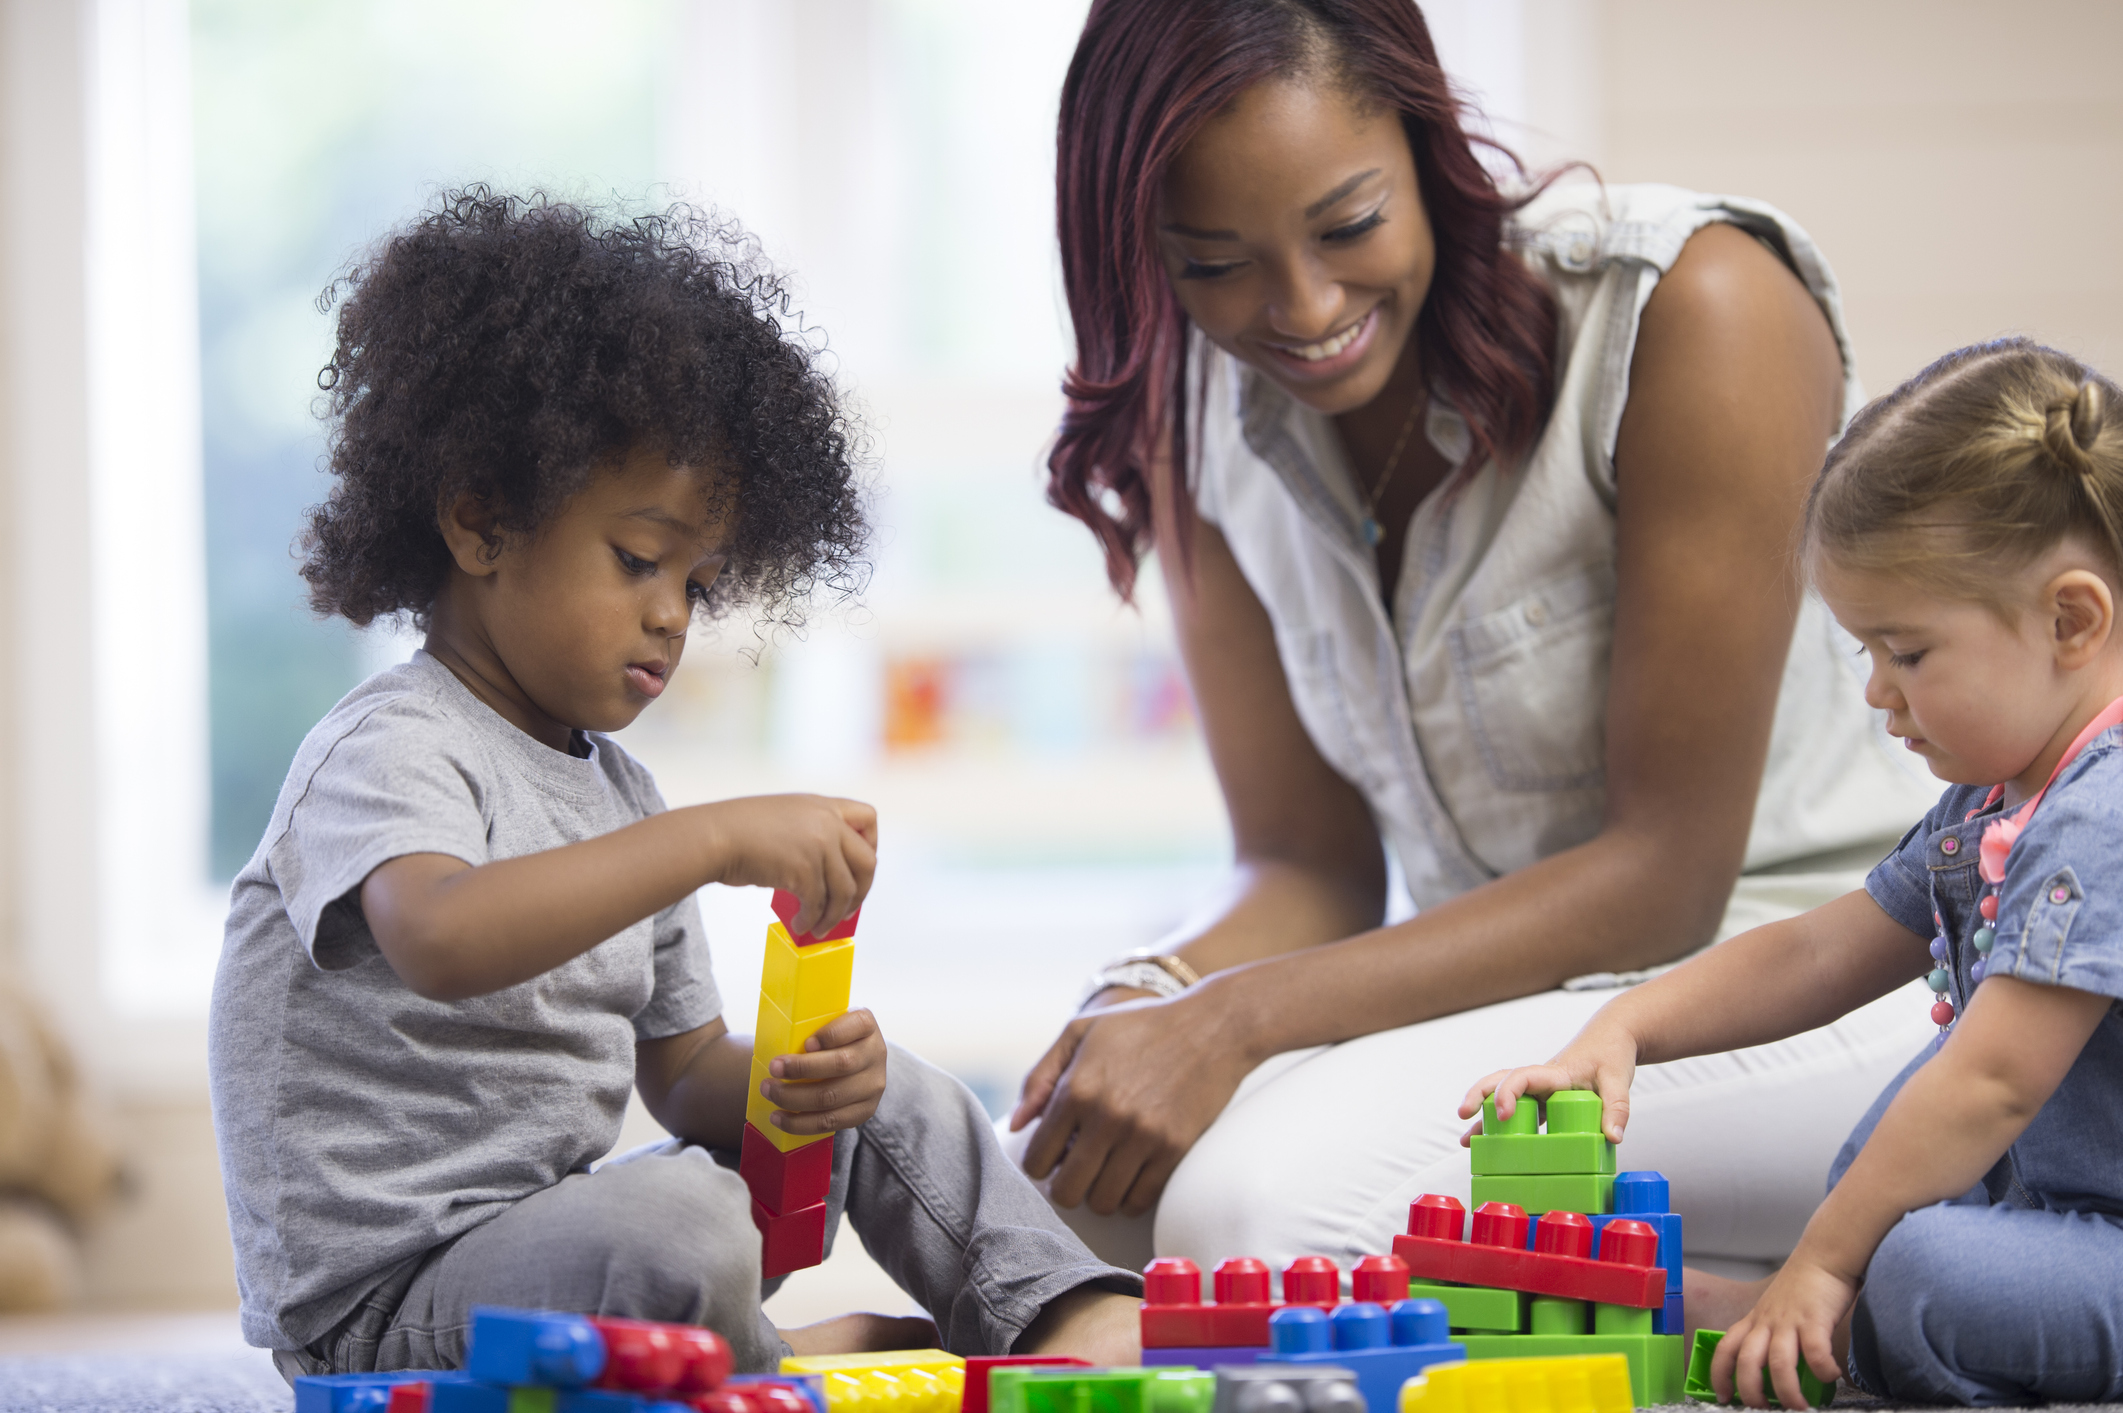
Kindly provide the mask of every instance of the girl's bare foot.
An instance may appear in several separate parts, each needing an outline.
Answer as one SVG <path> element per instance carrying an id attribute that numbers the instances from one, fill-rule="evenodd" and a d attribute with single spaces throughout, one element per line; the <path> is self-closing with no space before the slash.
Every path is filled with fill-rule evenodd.
<path id="1" fill-rule="evenodd" d="M 1772 1278 L 1766 1277 L 1753 1281 L 1742 1281 L 1684 1267 L 1683 1278 L 1686 1328 L 1690 1339 L 1698 1328 L 1726 1331 L 1751 1309 Z"/>
<path id="2" fill-rule="evenodd" d="M 1011 1352 L 1022 1355 L 1055 1355 L 1080 1357 L 1099 1367 L 1138 1365 L 1141 1361 L 1139 1299 L 1085 1286 L 1067 1292 L 1049 1303 L 1017 1339 Z"/>
<path id="3" fill-rule="evenodd" d="M 870 1312 L 853 1312 L 804 1326 L 777 1330 L 795 1356 L 859 1353 L 931 1348 L 936 1347 L 938 1335 L 933 1321 L 920 1317 L 892 1317 Z"/>

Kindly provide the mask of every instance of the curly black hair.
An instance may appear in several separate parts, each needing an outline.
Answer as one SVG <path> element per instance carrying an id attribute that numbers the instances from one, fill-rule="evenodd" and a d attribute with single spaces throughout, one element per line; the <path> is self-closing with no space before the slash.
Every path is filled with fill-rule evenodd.
<path id="1" fill-rule="evenodd" d="M 361 624 L 400 615 L 422 626 L 452 562 L 438 527 L 438 508 L 467 492 L 494 507 L 503 534 L 533 534 L 598 470 L 642 445 L 662 450 L 674 464 L 716 468 L 735 509 L 734 545 L 705 611 L 751 602 L 766 620 L 795 624 L 816 590 L 853 595 L 864 577 L 863 432 L 818 364 L 824 347 L 793 319 L 787 285 L 736 223 L 683 205 L 631 218 L 475 185 L 444 193 L 421 219 L 391 235 L 322 294 L 320 310 L 339 302 L 336 351 L 319 376 L 330 421 L 329 470 L 338 479 L 327 500 L 308 511 L 302 570 L 313 610 Z"/>

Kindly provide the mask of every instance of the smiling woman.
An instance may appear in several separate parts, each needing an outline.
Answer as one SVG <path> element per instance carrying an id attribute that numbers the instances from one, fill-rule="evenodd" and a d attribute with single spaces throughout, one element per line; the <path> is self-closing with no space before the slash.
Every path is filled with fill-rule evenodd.
<path id="1" fill-rule="evenodd" d="M 1619 985 L 1744 928 L 1855 888 L 1930 795 L 1878 728 L 1833 623 L 1801 589 L 1788 552 L 1806 486 L 1858 397 L 1833 276 L 1803 229 L 1764 204 L 1661 187 L 1497 183 L 1409 0 L 1099 0 L 1088 18 L 1063 96 L 1058 163 L 1059 227 L 1077 350 L 1048 496 L 1097 535 L 1121 595 L 1154 546 L 1232 824 L 1238 864 L 1222 905 L 1166 940 L 1158 968 L 1116 964 L 1028 1078 L 1016 1115 L 1024 1163 L 1060 1206 L 1139 1220 L 1085 1226 L 1119 1259 L 1381 1251 L 1414 1193 L 1466 1187 L 1455 1101 L 1493 1054 L 1552 1052 Z M 1667 1170 L 1695 1252 L 1767 1260 L 1786 1252 L 1819 1195 L 1835 1138 L 1925 1036 L 1919 1008 L 1856 1016 L 1774 1047 L 1650 1069 L 1639 1086 L 1629 1165 Z M 1389 923 L 1389 855 L 1416 916 Z"/>

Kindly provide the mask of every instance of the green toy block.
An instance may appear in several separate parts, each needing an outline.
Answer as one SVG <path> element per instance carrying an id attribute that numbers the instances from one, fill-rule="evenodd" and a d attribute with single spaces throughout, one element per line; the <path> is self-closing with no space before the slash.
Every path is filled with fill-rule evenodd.
<path id="1" fill-rule="evenodd" d="M 1599 1134 L 1603 1104 L 1595 1092 L 1587 1090 L 1566 1090 L 1551 1094 L 1544 1104 L 1545 1130 L 1550 1137 L 1568 1134 Z"/>
<path id="2" fill-rule="evenodd" d="M 1614 1145 L 1598 1134 L 1553 1133 L 1529 1135 L 1475 1135 L 1471 1141 L 1471 1171 L 1478 1176 L 1574 1175 L 1614 1175 L 1617 1169 Z"/>
<path id="3" fill-rule="evenodd" d="M 1654 1331 L 1655 1310 L 1608 1304 L 1596 1304 L 1593 1309 L 1593 1331 L 1598 1334 L 1633 1335 L 1651 1335 Z"/>
<path id="4" fill-rule="evenodd" d="M 1496 1112 L 1494 1094 L 1483 1097 L 1483 1134 L 1536 1136 L 1539 1128 L 1539 1112 L 1538 1103 L 1525 1096 L 1521 1096 L 1509 1120 L 1499 1119 Z"/>
<path id="5" fill-rule="evenodd" d="M 1185 1368 L 1122 1368 L 1094 1369 L 1027 1366 L 993 1368 L 989 1374 L 989 1407 L 992 1413 L 1209 1413 L 1215 1401 L 1216 1376 L 1211 1372 Z"/>
<path id="6" fill-rule="evenodd" d="M 1536 1297 L 1531 1301 L 1530 1332 L 1535 1335 L 1582 1335 L 1589 1332 L 1589 1312 L 1585 1301 L 1553 1297 Z"/>
<path id="7" fill-rule="evenodd" d="M 1627 1357 L 1634 1403 L 1640 1408 L 1681 1402 L 1687 1361 L 1680 1335 L 1493 1335 L 1469 1334 L 1454 1337 L 1466 1347 L 1468 1360 L 1538 1358 L 1620 1353 Z"/>
<path id="8" fill-rule="evenodd" d="M 553 1413 L 555 1405 L 555 1391 L 551 1388 L 531 1386 L 523 1386 L 511 1390 L 508 1403 L 509 1413 Z"/>
<path id="9" fill-rule="evenodd" d="M 1468 1330 L 1486 1333 L 1521 1333 L 1528 1329 L 1531 1296 L 1524 1292 L 1484 1287 L 1415 1282 L 1410 1285 L 1407 1299 L 1435 1299 L 1447 1307 L 1449 1328 L 1456 1333 Z"/>
<path id="10" fill-rule="evenodd" d="M 1569 1211 L 1589 1215 L 1611 1213 L 1614 1176 L 1610 1174 L 1533 1175 L 1529 1176 L 1477 1176 L 1472 1179 L 1472 1202 L 1477 1206 L 1493 1201 L 1513 1204 L 1536 1216 L 1551 1211 Z"/>
<path id="11" fill-rule="evenodd" d="M 1710 1368 L 1714 1351 L 1726 1332 L 1709 1330 L 1697 1330 L 1688 1361 L 1684 1390 L 1689 1399 L 1713 1403 L 1719 1402 L 1710 1381 Z M 1829 1406 L 1835 1395 L 1836 1383 L 1821 1380 L 1801 1357 L 1797 1369 L 1801 1390 L 1811 1408 L 1817 1409 Z M 1770 1407 L 1782 1407 L 1774 1392 L 1766 1367 L 1764 1374 L 1764 1392 Z M 1737 1400 L 1724 1400 L 1729 1404 L 1737 1404 Z"/>

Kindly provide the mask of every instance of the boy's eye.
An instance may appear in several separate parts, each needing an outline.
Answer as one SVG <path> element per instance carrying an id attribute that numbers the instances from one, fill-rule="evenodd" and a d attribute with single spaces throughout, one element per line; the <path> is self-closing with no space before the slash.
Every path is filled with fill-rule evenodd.
<path id="1" fill-rule="evenodd" d="M 1351 241 L 1369 232 L 1382 224 L 1385 218 L 1382 210 L 1378 210 L 1350 224 L 1333 229 L 1325 233 L 1322 238 L 1328 241 L 1340 243 Z"/>
<path id="2" fill-rule="evenodd" d="M 654 571 L 656 567 L 654 562 L 634 555 L 623 549 L 615 547 L 615 552 L 624 570 L 630 574 L 645 575 Z"/>
<path id="3" fill-rule="evenodd" d="M 1909 653 L 1891 653 L 1889 659 L 1891 665 L 1897 668 L 1906 669 L 1915 667 L 1926 653 L 1922 650 Z"/>
<path id="4" fill-rule="evenodd" d="M 697 580 L 689 580 L 687 586 L 687 592 L 690 603 L 698 604 L 704 602 L 707 598 L 710 591 L 709 586 Z"/>

